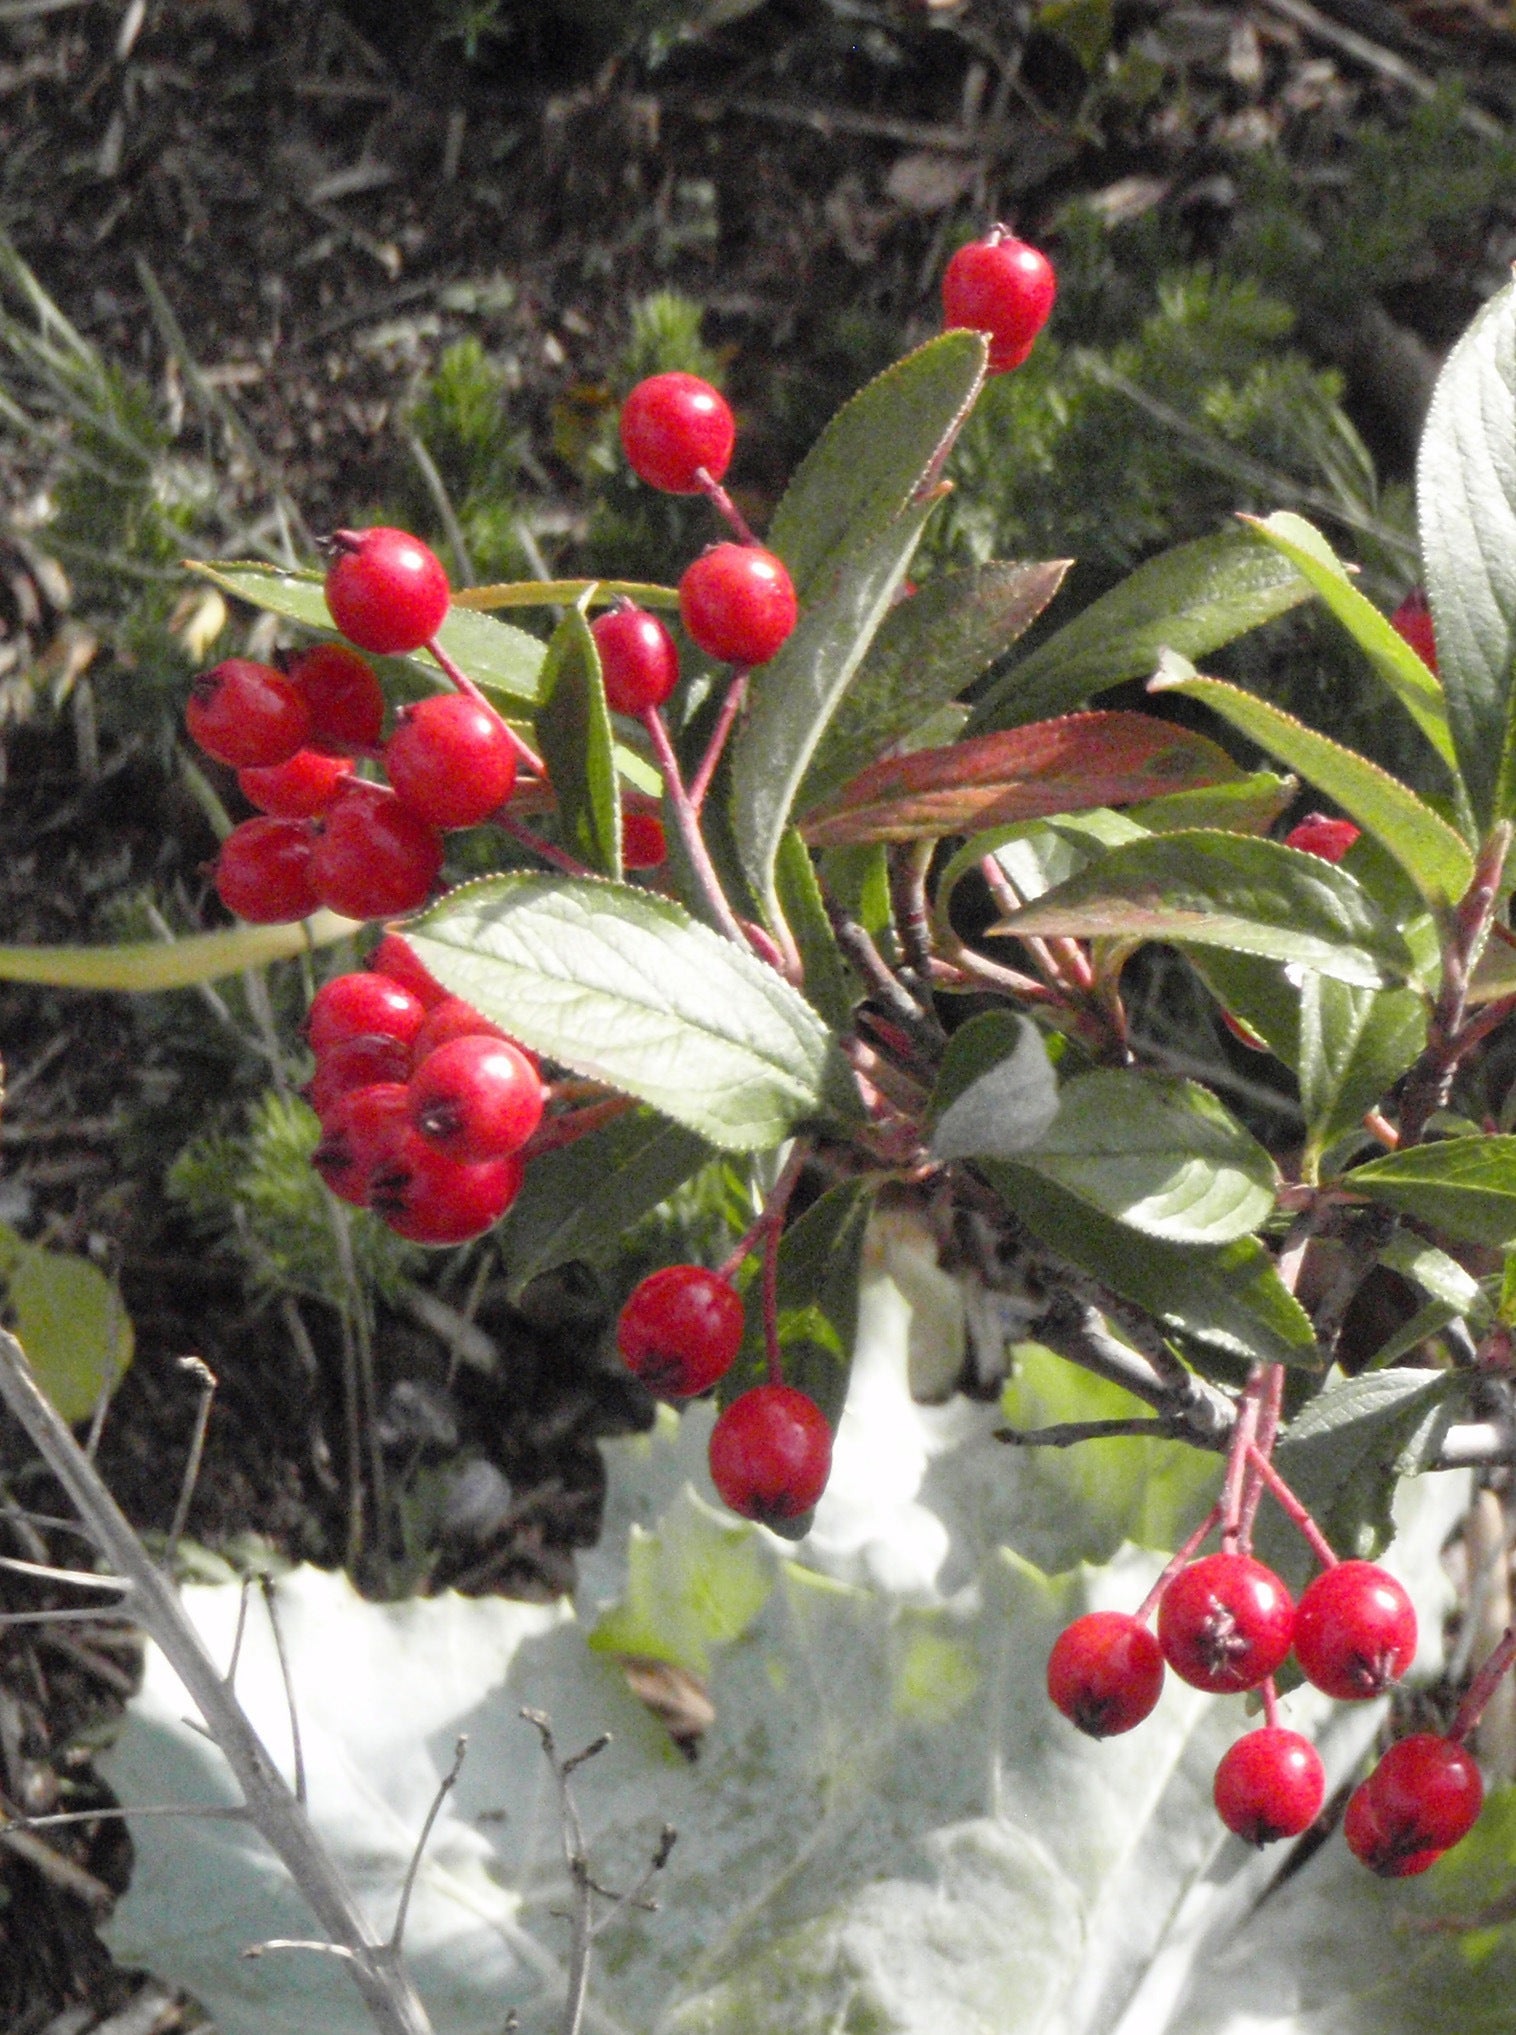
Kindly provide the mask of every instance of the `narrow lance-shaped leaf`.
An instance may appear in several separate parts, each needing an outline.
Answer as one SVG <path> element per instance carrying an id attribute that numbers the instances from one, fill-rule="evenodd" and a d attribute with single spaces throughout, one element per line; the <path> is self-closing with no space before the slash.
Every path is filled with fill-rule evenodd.
<path id="1" fill-rule="evenodd" d="M 1045 1136 L 1059 1111 L 1059 1084 L 1042 1036 L 1029 1018 L 991 1010 L 972 1018 L 950 1036 L 931 1103 L 935 1126 L 931 1141 L 932 1156 L 939 1160 L 968 1157 L 1018 1158 Z"/>
<path id="2" fill-rule="evenodd" d="M 595 872 L 620 880 L 622 872 L 619 809 L 613 735 L 603 687 L 597 646 L 580 607 L 567 610 L 550 641 L 541 676 L 542 701 L 534 723 L 557 801 L 562 844 Z"/>
<path id="3" fill-rule="evenodd" d="M 813 864 L 801 836 L 793 828 L 786 830 L 776 864 L 775 879 L 782 914 L 793 935 L 800 956 L 806 998 L 834 1030 L 844 1031 L 851 1027 L 854 1008 L 862 996 L 861 986 L 848 966 L 835 940 Z"/>
<path id="4" fill-rule="evenodd" d="M 1389 1153 L 1352 1169 L 1343 1177 L 1343 1185 L 1399 1212 L 1473 1242 L 1504 1246 L 1516 1240 L 1516 1135 L 1457 1137 Z"/>
<path id="5" fill-rule="evenodd" d="M 168 940 L 93 946 L 0 946 L 0 979 L 84 990 L 148 993 L 214 981 L 352 937 L 361 930 L 359 923 L 324 910 L 305 921 L 270 925 L 240 925 L 231 929 Z"/>
<path id="6" fill-rule="evenodd" d="M 1426 998 L 1411 990 L 1366 990 L 1308 971 L 1302 974 L 1298 995 L 1297 1070 L 1311 1148 L 1317 1152 L 1353 1128 L 1418 1057 L 1426 1042 L 1429 1013 Z"/>
<path id="7" fill-rule="evenodd" d="M 1267 702 L 1226 683 L 1198 675 L 1186 660 L 1166 655 L 1149 690 L 1181 693 L 1200 701 L 1339 804 L 1366 831 L 1372 833 L 1404 869 L 1428 903 L 1448 905 L 1462 897 L 1473 877 L 1473 855 L 1459 834 L 1392 774 Z"/>
<path id="8" fill-rule="evenodd" d="M 1167 794 L 1129 810 L 1126 817 L 1152 833 L 1166 833 L 1199 827 L 1255 835 L 1266 834 L 1298 795 L 1299 785 L 1295 778 L 1261 770 L 1226 784 Z"/>
<path id="9" fill-rule="evenodd" d="M 885 760 L 864 771 L 803 824 L 806 837 L 814 846 L 836 846 L 855 841 L 929 839 L 1076 810 L 1149 800 L 1169 791 L 1238 780 L 1243 773 L 1219 746 L 1200 735 L 1151 716 L 1124 712 L 1094 712 L 1036 724 Z"/>
<path id="10" fill-rule="evenodd" d="M 1441 678 L 1455 750 L 1481 827 L 1516 812 L 1516 764 L 1511 737 L 1513 665 L 1516 661 L 1516 284 L 1508 283 L 1482 310 L 1454 348 L 1437 382 L 1418 458 L 1417 495 L 1424 568 L 1437 639 Z"/>
<path id="11" fill-rule="evenodd" d="M 1112 685 L 1151 675 L 1165 646 L 1191 658 L 1202 656 L 1309 598 L 1310 586 L 1293 565 L 1240 532 L 1228 532 L 1182 545 L 1144 564 L 1001 676 L 977 704 L 967 732 L 972 735 L 1066 711 Z"/>
<path id="12" fill-rule="evenodd" d="M 585 600 L 589 606 L 607 606 L 618 600 L 629 600 L 639 607 L 677 611 L 679 604 L 679 589 L 650 583 L 609 580 L 570 579 L 550 581 L 497 583 L 453 591 L 454 606 L 487 612 L 504 609 L 576 605 Z"/>
<path id="13" fill-rule="evenodd" d="M 1010 934 L 1106 936 L 1212 946 L 1298 963 L 1345 981 L 1373 987 L 1414 978 L 1416 965 L 1402 935 L 1345 870 L 1276 842 L 1195 829 L 1118 846 L 995 928 Z"/>
<path id="14" fill-rule="evenodd" d="M 856 1115 L 859 1106 L 852 1075 L 820 1017 L 773 969 L 699 924 L 673 903 L 632 887 L 567 878 L 506 875 L 463 886 L 408 926 L 407 936 L 436 978 L 534 1050 L 640 1099 L 724 1150 L 764 1150 L 818 1114 Z"/>

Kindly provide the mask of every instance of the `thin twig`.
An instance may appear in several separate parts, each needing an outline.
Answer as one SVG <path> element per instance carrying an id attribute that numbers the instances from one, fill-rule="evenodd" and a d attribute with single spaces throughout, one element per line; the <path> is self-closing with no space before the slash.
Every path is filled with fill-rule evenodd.
<path id="1" fill-rule="evenodd" d="M 188 1355 L 179 1359 L 179 1367 L 197 1380 L 200 1390 L 195 1422 L 180 1491 L 163 1556 L 164 1567 L 172 1573 L 179 1544 L 186 1526 L 201 1466 L 211 1412 L 218 1381 L 208 1365 L 198 1356 Z"/>
<path id="2" fill-rule="evenodd" d="M 268 1616 L 285 1697 L 290 1729 L 295 1799 L 304 1807 L 307 1802 L 307 1780 L 292 1673 L 278 1613 L 274 1580 L 265 1572 L 258 1579 Z"/>
<path id="3" fill-rule="evenodd" d="M 399 1956 L 411 1899 L 421 1859 L 433 1828 L 447 1797 L 459 1778 L 467 1751 L 468 1739 L 464 1734 L 456 1741 L 454 1758 L 449 1770 L 440 1783 L 429 1809 L 410 1859 L 388 1947 L 393 1955 Z"/>

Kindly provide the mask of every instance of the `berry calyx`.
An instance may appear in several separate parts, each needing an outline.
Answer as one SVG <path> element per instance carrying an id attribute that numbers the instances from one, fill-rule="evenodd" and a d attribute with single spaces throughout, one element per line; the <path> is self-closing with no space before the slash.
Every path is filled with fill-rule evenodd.
<path id="1" fill-rule="evenodd" d="M 403 985 L 377 973 L 364 971 L 343 974 L 327 981 L 314 995 L 303 1026 L 309 1045 L 318 1058 L 340 1043 L 359 1037 L 382 1035 L 399 1042 L 409 1053 L 427 1016 L 422 1002 Z"/>
<path id="2" fill-rule="evenodd" d="M 679 677 L 678 650 L 668 629 L 657 615 L 629 604 L 601 615 L 590 627 L 599 656 L 607 704 L 613 711 L 628 715 L 638 715 L 647 707 L 662 705 L 674 691 Z"/>
<path id="3" fill-rule="evenodd" d="M 1424 593 L 1417 588 L 1396 608 L 1389 618 L 1392 626 L 1402 638 L 1421 658 L 1435 676 L 1438 672 L 1437 649 L 1431 612 Z"/>
<path id="4" fill-rule="evenodd" d="M 238 917 L 254 923 L 287 923 L 309 917 L 319 902 L 312 875 L 314 840 L 310 827 L 299 821 L 266 817 L 243 822 L 222 842 L 215 866 L 214 883 L 222 903 Z"/>
<path id="5" fill-rule="evenodd" d="M 186 728 L 199 747 L 216 760 L 237 769 L 284 763 L 305 744 L 310 732 L 310 711 L 298 690 L 284 674 L 273 667 L 244 659 L 228 659 L 194 678 L 186 708 Z"/>
<path id="6" fill-rule="evenodd" d="M 311 859 L 311 880 L 320 902 L 354 920 L 410 913 L 426 901 L 443 862 L 441 837 L 388 789 L 354 780 L 329 809 Z"/>
<path id="7" fill-rule="evenodd" d="M 1435 1846 L 1407 1847 L 1395 1840 L 1387 1830 L 1374 1804 L 1368 1782 L 1358 1786 L 1350 1798 L 1343 1825 L 1345 1841 L 1356 1858 L 1382 1877 L 1393 1878 L 1414 1876 L 1429 1869 L 1442 1855 L 1442 1849 Z"/>
<path id="8" fill-rule="evenodd" d="M 501 718 L 478 701 L 457 693 L 434 696 L 404 709 L 384 752 L 384 765 L 392 789 L 410 811 L 433 827 L 446 830 L 476 826 L 509 799 L 516 780 L 517 751 Z"/>
<path id="9" fill-rule="evenodd" d="M 385 708 L 384 697 L 377 674 L 368 662 L 343 644 L 321 643 L 310 648 L 289 661 L 288 676 L 304 696 L 311 716 L 311 745 L 335 754 L 359 754 L 373 750 L 379 743 Z"/>
<path id="10" fill-rule="evenodd" d="M 660 867 L 667 858 L 667 842 L 661 819 L 653 812 L 626 811 L 622 819 L 622 863 L 627 872 Z"/>
<path id="11" fill-rule="evenodd" d="M 1284 836 L 1285 845 L 1334 864 L 1340 863 L 1360 836 L 1361 829 L 1349 820 L 1316 813 L 1308 815 Z"/>
<path id="12" fill-rule="evenodd" d="M 1164 1683 L 1163 1657 L 1156 1638 L 1145 1624 L 1129 1614 L 1106 1611 L 1085 1614 L 1067 1627 L 1055 1642 L 1047 1667 L 1047 1688 L 1052 1703 L 1081 1731 L 1097 1740 L 1129 1731 L 1151 1714 Z"/>
<path id="13" fill-rule="evenodd" d="M 1298 1733 L 1278 1727 L 1266 1727 L 1246 1734 L 1233 1743 L 1218 1765 L 1212 1793 L 1218 1814 L 1227 1828 L 1256 1847 L 1303 1833 L 1319 1814 L 1325 1793 L 1325 1772 L 1314 1746 Z"/>
<path id="14" fill-rule="evenodd" d="M 740 1395 L 722 1412 L 712 1431 L 709 1447 L 710 1472 L 718 1493 L 731 1510 L 744 1517 L 769 1524 L 790 1520 L 809 1510 L 824 1492 L 831 1465 L 831 1434 L 819 1406 L 803 1392 L 783 1384 L 763 1384 Z"/>
<path id="15" fill-rule="evenodd" d="M 1423 1848 L 1445 1850 L 1459 1842 L 1476 1823 L 1483 1804 L 1483 1780 L 1476 1760 L 1463 1744 L 1431 1733 L 1418 1733 L 1393 1743 L 1366 1782 L 1377 1820 L 1391 1844 L 1403 1852 Z"/>
<path id="16" fill-rule="evenodd" d="M 410 533 L 385 526 L 358 532 L 339 529 L 330 540 L 336 554 L 325 578 L 325 599 L 337 630 L 359 648 L 375 654 L 406 654 L 427 644 L 437 633 L 448 612 L 451 597 L 446 573 L 437 555 Z"/>
<path id="17" fill-rule="evenodd" d="M 398 933 L 385 933 L 365 964 L 369 969 L 398 983 L 419 1000 L 427 1011 L 449 998 L 449 993 L 422 964 L 407 941 Z"/>
<path id="18" fill-rule="evenodd" d="M 990 341 L 987 372 L 997 375 L 1023 364 L 1052 311 L 1057 287 L 1053 266 L 1041 252 L 996 226 L 982 239 L 960 248 L 946 265 L 941 284 L 944 329 L 970 329 L 985 333 Z"/>
<path id="19" fill-rule="evenodd" d="M 436 1247 L 455 1246 L 483 1234 L 506 1213 L 519 1192 L 526 1168 L 518 1155 L 476 1164 L 460 1163 L 408 1128 L 399 1138 L 390 1140 L 370 1180 L 369 1204 L 398 1235 L 418 1244 Z"/>
<path id="20" fill-rule="evenodd" d="M 788 572 L 778 557 L 761 547 L 727 542 L 711 547 L 689 565 L 679 583 L 680 612 L 685 628 L 701 649 L 717 659 L 745 666 L 761 665 L 773 657 L 792 632 L 798 616 L 797 598 Z"/>
<path id="21" fill-rule="evenodd" d="M 238 772 L 238 786 L 249 802 L 270 816 L 294 819 L 316 818 L 330 806 L 353 771 L 352 761 L 306 746 L 281 764 L 247 767 Z"/>
<path id="22" fill-rule="evenodd" d="M 410 1119 L 418 1131 L 441 1152 L 456 1160 L 474 1165 L 510 1156 L 523 1148 L 537 1128 L 543 1112 L 543 1086 L 536 1068 L 512 1042 L 476 1034 L 448 1041 L 418 1064 L 410 1080 Z"/>
<path id="23" fill-rule="evenodd" d="M 698 376 L 682 372 L 667 372 L 642 380 L 631 390 L 622 408 L 619 427 L 622 445 L 632 470 L 648 485 L 666 493 L 689 494 L 701 491 L 700 468 L 713 481 L 720 481 L 729 466 L 735 440 L 735 421 L 731 410 L 719 391 Z"/>
<path id="24" fill-rule="evenodd" d="M 1301 1668 L 1312 1685 L 1341 1700 L 1362 1700 L 1380 1695 L 1404 1674 L 1414 1658 L 1417 1640 L 1416 1614 L 1401 1584 L 1374 1563 L 1356 1560 L 1341 1562 L 1314 1578 L 1297 1604 L 1293 1646 Z"/>
<path id="25" fill-rule="evenodd" d="M 728 1281 L 716 1273 L 692 1264 L 668 1266 L 648 1276 L 632 1291 L 617 1321 L 617 1345 L 629 1368 L 651 1392 L 668 1399 L 687 1398 L 708 1390 L 730 1369 L 743 1340 L 745 1313 L 742 1299 Z"/>
<path id="26" fill-rule="evenodd" d="M 1190 1564 L 1167 1586 L 1159 1606 L 1158 1639 L 1167 1662 L 1184 1681 L 1212 1693 L 1236 1693 L 1258 1686 L 1281 1665 L 1291 1646 L 1295 1610 L 1286 1586 L 1271 1570 L 1251 1556 L 1221 1551 Z"/>

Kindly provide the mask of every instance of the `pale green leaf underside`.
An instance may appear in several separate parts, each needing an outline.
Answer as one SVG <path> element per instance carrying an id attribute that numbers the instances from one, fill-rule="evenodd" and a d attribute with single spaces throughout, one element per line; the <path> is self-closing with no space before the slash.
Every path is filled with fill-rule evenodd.
<path id="1" fill-rule="evenodd" d="M 352 936 L 361 930 L 358 923 L 324 910 L 307 920 L 294 924 L 251 925 L 175 939 L 96 946 L 0 946 L 0 979 L 84 990 L 148 993 L 209 982 L 307 952 Z"/>

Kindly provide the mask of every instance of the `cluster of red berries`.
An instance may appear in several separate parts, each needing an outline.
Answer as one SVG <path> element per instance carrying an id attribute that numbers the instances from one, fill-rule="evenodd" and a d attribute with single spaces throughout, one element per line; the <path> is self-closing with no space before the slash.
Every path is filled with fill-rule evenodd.
<path id="1" fill-rule="evenodd" d="M 708 1446 L 711 1477 L 723 1501 L 741 1516 L 773 1525 L 809 1511 L 825 1490 L 831 1463 L 831 1434 L 821 1410 L 805 1392 L 771 1381 L 742 1392 L 718 1417 Z M 708 1391 L 730 1370 L 744 1339 L 745 1309 L 739 1293 L 723 1275 L 682 1263 L 653 1273 L 635 1288 L 618 1318 L 617 1344 L 630 1369 L 655 1395 L 684 1400 Z"/>
<path id="2" fill-rule="evenodd" d="M 306 1091 L 323 1131 L 312 1162 L 333 1193 L 356 1206 L 373 1208 L 400 1236 L 427 1245 L 455 1245 L 483 1233 L 507 1211 L 520 1189 L 526 1165 L 521 1153 L 542 1120 L 544 1093 L 539 1067 L 525 1050 L 432 978 L 399 935 L 387 934 L 366 970 L 334 977 L 314 997 L 305 1026 L 317 1069 Z"/>

